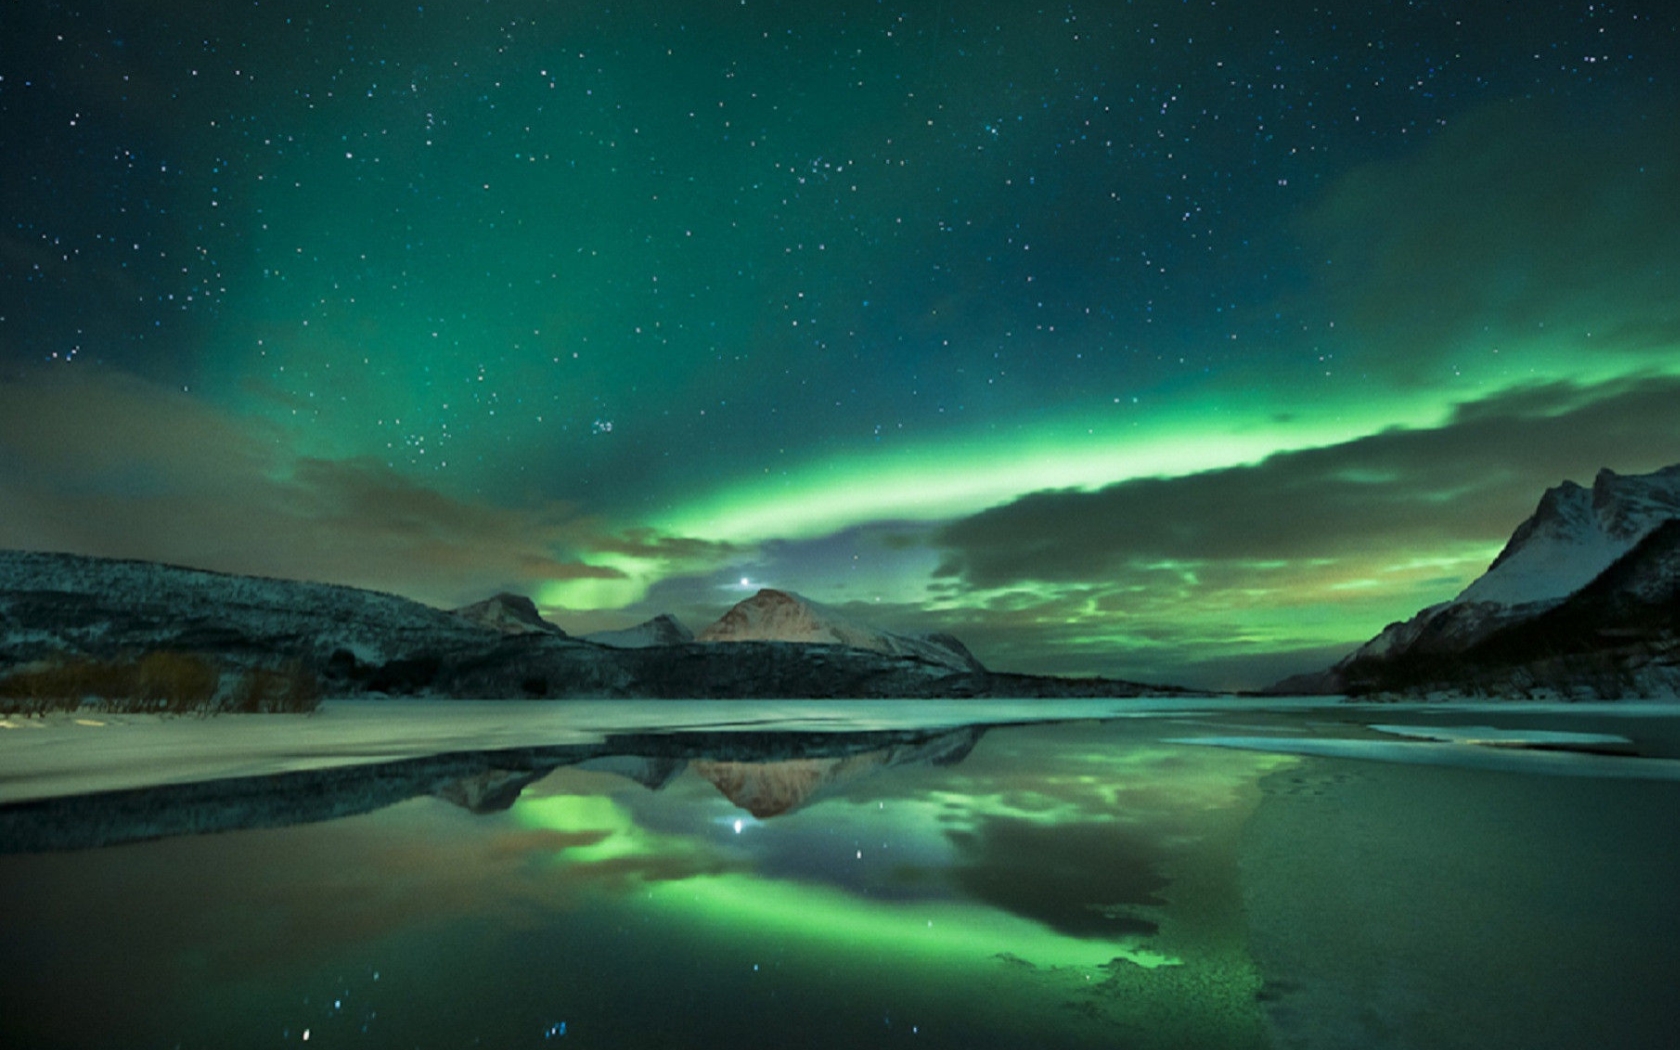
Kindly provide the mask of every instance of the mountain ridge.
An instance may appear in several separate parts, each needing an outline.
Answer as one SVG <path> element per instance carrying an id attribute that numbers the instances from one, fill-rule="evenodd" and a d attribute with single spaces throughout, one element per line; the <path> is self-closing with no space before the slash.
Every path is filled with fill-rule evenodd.
<path id="1" fill-rule="evenodd" d="M 518 634 L 541 632 L 567 637 L 566 632 L 541 616 L 534 603 L 529 597 L 502 591 L 488 599 L 452 610 L 453 614 L 476 624 L 492 628 L 504 634 Z"/>
<path id="2" fill-rule="evenodd" d="M 444 698 L 816 698 L 1117 697 L 1186 693 L 1184 689 L 1106 679 L 1066 679 L 962 669 L 915 653 L 875 651 L 836 643 L 745 640 L 617 648 L 567 636 L 543 620 L 509 632 L 505 617 L 525 609 L 528 601 L 497 603 L 486 622 L 388 594 L 338 586 L 218 573 L 156 563 L 44 552 L 0 551 L 0 706 L 79 702 L 86 694 L 114 704 L 119 698 L 96 683 L 159 654 L 188 666 L 195 677 L 195 710 L 244 710 L 240 681 L 267 683 L 284 672 L 300 697 L 422 696 Z M 161 707 L 164 700 L 142 689 L 131 709 Z M 48 691 L 74 681 L 72 697 Z M 54 674 L 67 667 L 90 671 L 79 675 Z"/>
<path id="3" fill-rule="evenodd" d="M 1585 586 L 1665 520 L 1680 516 L 1680 463 L 1645 475 L 1621 475 L 1607 468 L 1599 470 L 1590 489 L 1567 480 L 1543 493 L 1535 511 L 1518 526 L 1489 569 L 1455 598 L 1453 603 L 1488 602 L 1516 605 L 1537 601 L 1559 600 Z"/>
<path id="4" fill-rule="evenodd" d="M 1532 515 L 1519 524 L 1488 570 L 1451 600 L 1427 607 L 1408 620 L 1395 623 L 1327 670 L 1287 678 L 1267 689 L 1267 693 L 1448 694 L 1508 695 L 1611 698 L 1674 691 L 1680 686 L 1680 626 L 1674 610 L 1680 569 L 1680 463 L 1643 475 L 1623 475 L 1602 468 L 1590 489 L 1568 481 L 1545 491 Z"/>
<path id="5" fill-rule="evenodd" d="M 694 634 L 671 614 L 662 613 L 630 628 L 593 632 L 582 637 L 587 641 L 616 648 L 640 648 L 654 646 L 685 644 L 694 640 Z"/>

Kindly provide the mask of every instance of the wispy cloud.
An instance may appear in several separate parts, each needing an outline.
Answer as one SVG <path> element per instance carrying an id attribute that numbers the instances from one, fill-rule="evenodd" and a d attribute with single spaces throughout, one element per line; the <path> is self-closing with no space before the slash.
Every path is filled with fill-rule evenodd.
<path id="1" fill-rule="evenodd" d="M 1522 388 L 1460 407 L 1444 425 L 1428 429 L 1392 429 L 1343 444 L 1270 456 L 1259 464 L 1176 477 L 1136 479 L 1093 491 L 1062 490 L 1036 493 L 947 525 L 935 538 L 949 553 L 938 573 L 981 589 L 1030 581 L 1089 581 L 1159 563 L 1232 564 L 1359 557 L 1382 551 L 1395 562 L 1455 544 L 1487 544 L 1502 540 L 1533 507 L 1543 488 L 1569 477 L 1588 480 L 1606 464 L 1630 472 L 1655 468 L 1680 458 L 1680 379 L 1653 377 L 1585 387 L 1564 383 Z"/>
<path id="2" fill-rule="evenodd" d="M 594 562 L 600 554 L 628 554 L 678 565 L 710 557 L 715 545 L 640 529 L 618 534 L 562 502 L 512 507 L 464 498 L 426 486 L 375 460 L 297 457 L 288 452 L 284 435 L 267 423 L 229 414 L 186 394 L 117 373 L 79 371 L 41 374 L 0 382 L 0 546 L 153 559 L 227 571 L 329 581 L 387 590 L 446 605 L 478 599 L 502 587 L 525 590 L 543 581 L 623 578 L 622 569 Z"/>
<path id="3" fill-rule="evenodd" d="M 940 618 L 993 667 L 1067 673 L 1100 673 L 1219 686 L 1254 686 L 1321 665 L 1391 621 L 1452 596 L 1480 572 L 1546 488 L 1568 478 L 1589 482 L 1601 466 L 1639 473 L 1680 460 L 1680 379 L 1650 377 L 1591 386 L 1560 383 L 1523 387 L 1462 406 L 1439 428 L 1390 430 L 1339 445 L 1275 455 L 1255 465 L 1176 477 L 1133 480 L 1093 491 L 1045 491 L 948 524 L 930 540 L 944 551 L 932 591 L 940 597 Z"/>

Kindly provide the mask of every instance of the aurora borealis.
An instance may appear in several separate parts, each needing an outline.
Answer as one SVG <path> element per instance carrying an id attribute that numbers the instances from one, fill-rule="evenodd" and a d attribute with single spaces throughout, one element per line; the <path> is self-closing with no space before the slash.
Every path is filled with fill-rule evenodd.
<path id="1" fill-rule="evenodd" d="M 1248 687 L 1314 667 L 1475 578 L 1548 485 L 1680 461 L 1680 15 L 1660 3 L 1495 6 L 1154 3 L 334 3 L 89 2 L 13 4 L 0 19 L 0 545 L 121 556 L 375 587 L 450 606 L 508 589 L 530 594 L 568 632 L 620 627 L 668 610 L 698 628 L 760 584 L 789 588 L 896 630 L 951 630 L 994 668 Z"/>

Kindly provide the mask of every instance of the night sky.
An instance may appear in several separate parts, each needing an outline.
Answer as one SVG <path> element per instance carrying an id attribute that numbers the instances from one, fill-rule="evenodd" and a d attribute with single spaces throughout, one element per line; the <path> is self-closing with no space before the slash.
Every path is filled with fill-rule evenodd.
<path id="1" fill-rule="evenodd" d="M 864 2 L 379 3 L 31 0 L 0 16 L 0 543 L 379 587 L 445 606 L 515 589 L 573 633 L 626 625 L 669 610 L 697 629 L 761 585 L 791 589 L 892 629 L 953 631 L 994 668 L 1245 686 L 1324 665 L 1393 620 L 1450 597 L 1482 571 L 1547 485 L 1680 462 L 1680 13 L 1667 3 L 1433 4 Z"/>

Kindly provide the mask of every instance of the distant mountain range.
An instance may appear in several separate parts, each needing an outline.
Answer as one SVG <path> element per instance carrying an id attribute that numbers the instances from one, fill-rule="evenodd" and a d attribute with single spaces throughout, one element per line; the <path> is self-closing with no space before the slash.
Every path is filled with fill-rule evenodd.
<path id="1" fill-rule="evenodd" d="M 52 705 L 66 690 L 134 708 L 183 709 L 181 691 L 188 690 L 193 710 L 284 710 L 307 706 L 320 696 L 787 698 L 872 697 L 1078 697 L 1178 693 L 1184 690 L 1106 679 L 1070 679 L 989 672 L 958 641 L 946 635 L 908 636 L 877 629 L 786 591 L 764 590 L 728 611 L 696 639 L 670 616 L 626 630 L 577 639 L 542 618 L 530 599 L 506 593 L 450 612 L 391 595 L 346 587 L 232 575 L 157 564 L 42 552 L 0 551 L 0 709 Z"/>
<path id="2" fill-rule="evenodd" d="M 1568 481 L 1546 491 L 1534 513 L 1518 527 L 1487 571 L 1451 601 L 1424 609 L 1409 620 L 1393 624 L 1331 669 L 1278 682 L 1269 693 L 1438 694 L 1581 699 L 1670 694 L 1680 690 L 1680 464 L 1642 476 L 1600 471 L 1590 489 Z"/>
<path id="3" fill-rule="evenodd" d="M 1135 696 L 1184 690 L 1108 679 L 1071 679 L 990 672 L 950 634 L 894 634 L 788 591 L 765 588 L 695 635 L 669 615 L 636 626 L 577 638 L 544 619 L 529 598 L 505 593 L 450 612 L 387 594 L 340 586 L 231 575 L 150 563 L 41 552 L 0 551 L 0 709 L 25 710 L 93 697 L 130 709 L 281 710 L 308 708 L 322 696 L 754 698 Z M 1547 491 L 1486 572 L 1456 597 L 1392 625 L 1330 669 L 1281 681 L 1266 692 L 1382 696 L 1483 695 L 1502 697 L 1607 698 L 1680 693 L 1680 464 L 1642 476 L 1600 471 L 1590 489 L 1568 482 Z"/>

